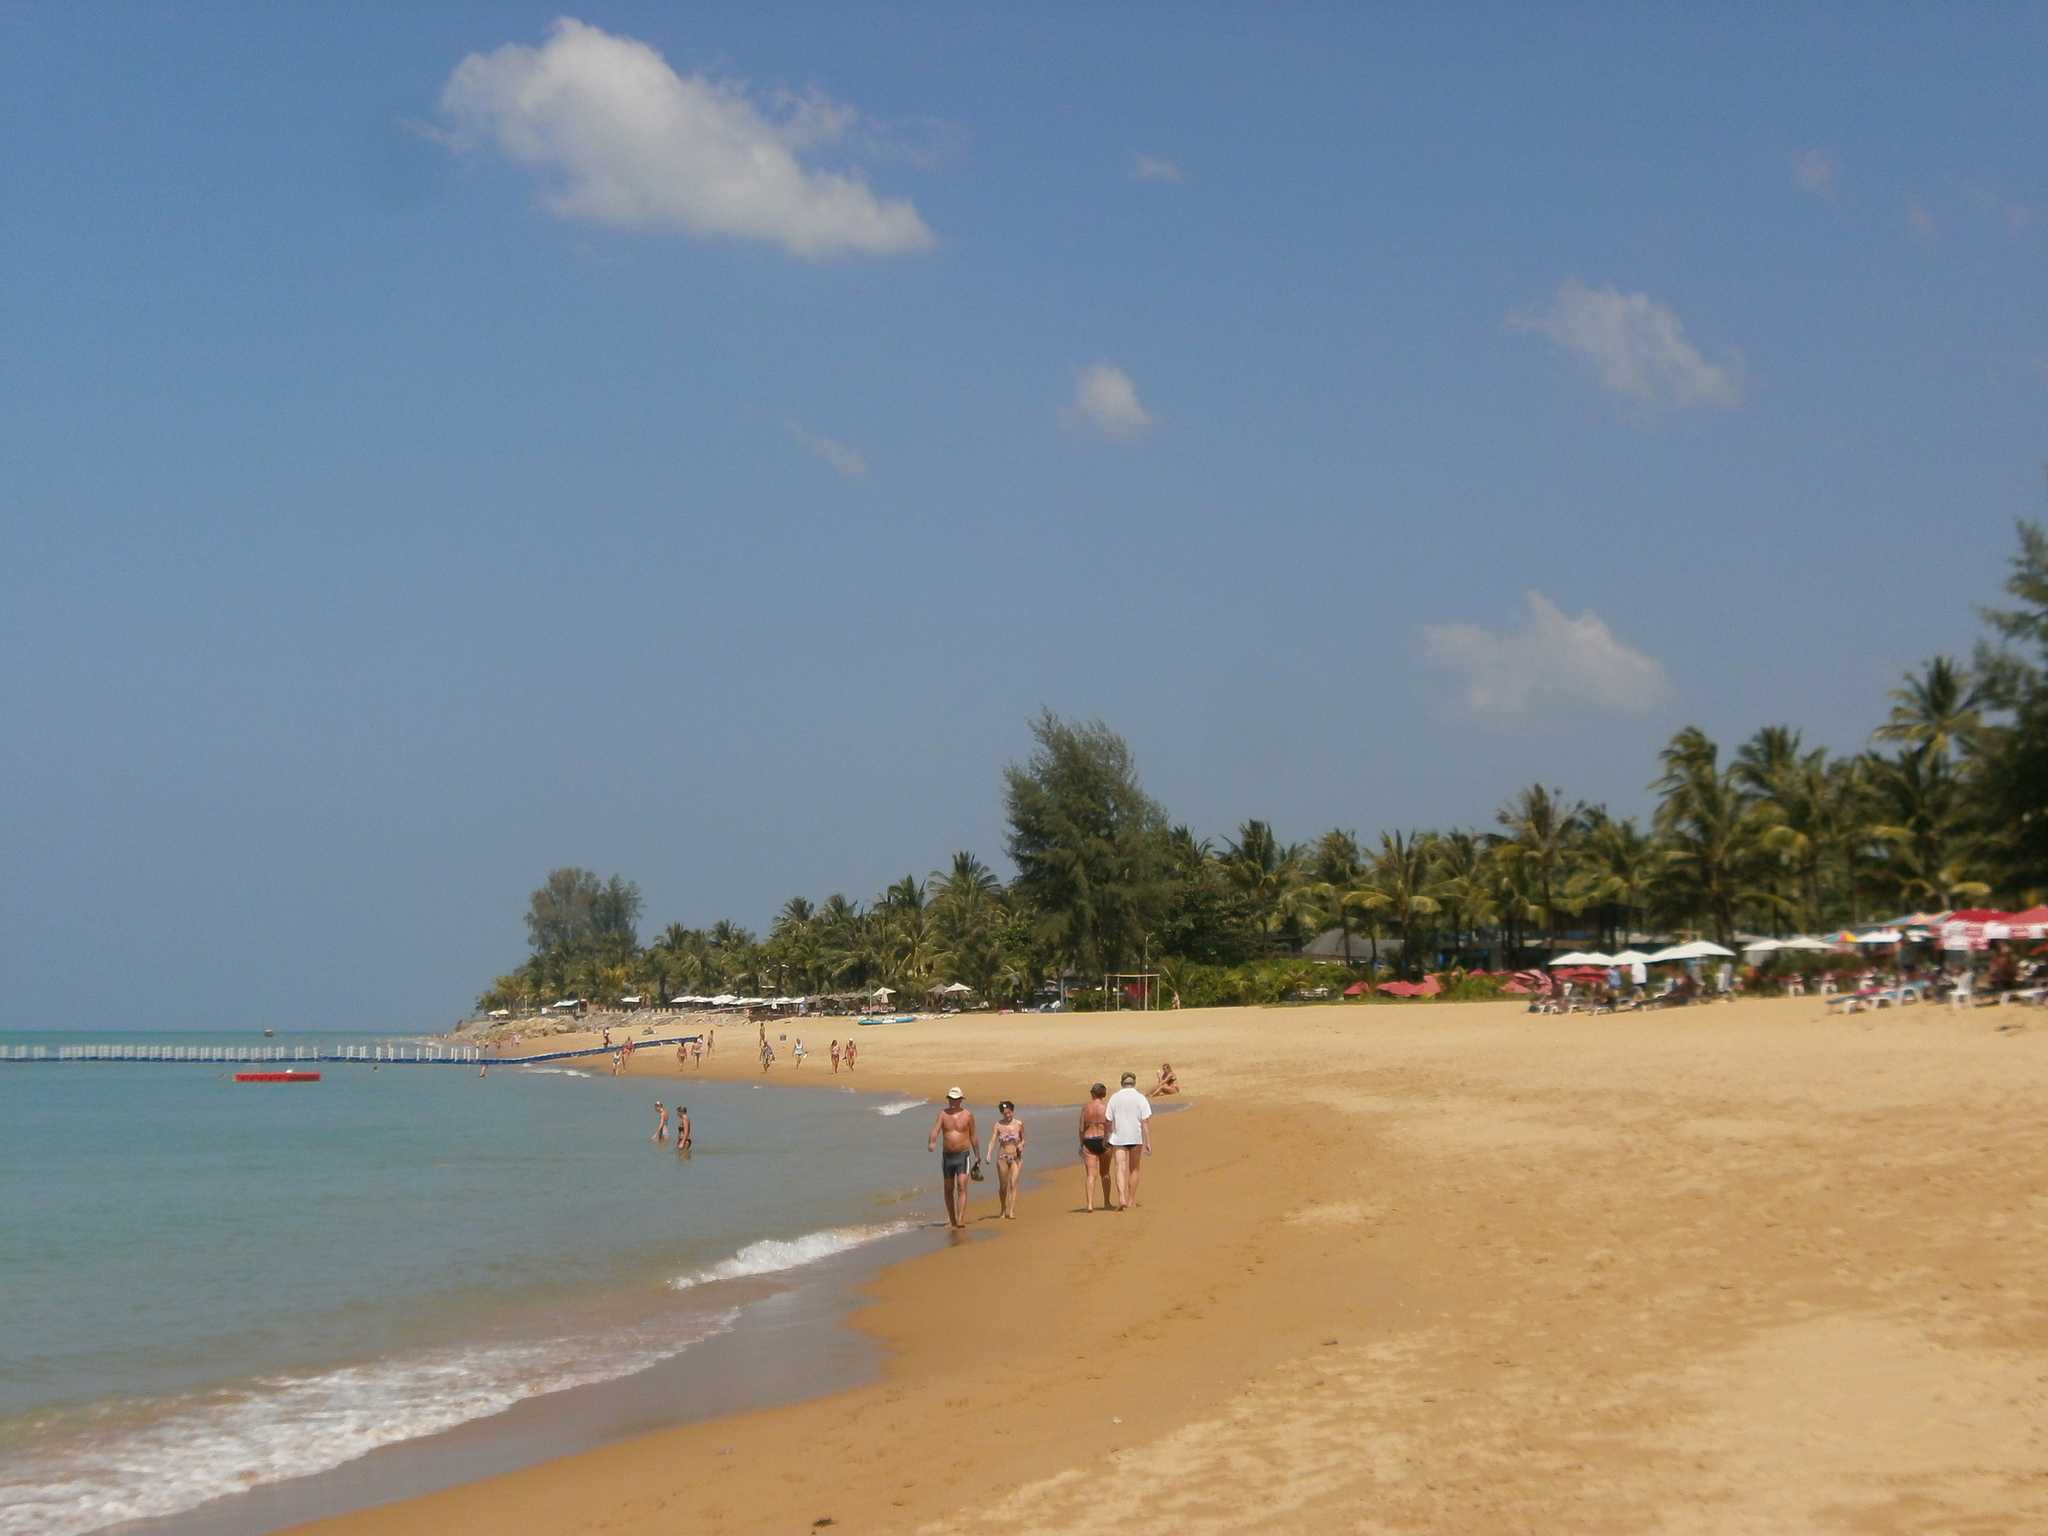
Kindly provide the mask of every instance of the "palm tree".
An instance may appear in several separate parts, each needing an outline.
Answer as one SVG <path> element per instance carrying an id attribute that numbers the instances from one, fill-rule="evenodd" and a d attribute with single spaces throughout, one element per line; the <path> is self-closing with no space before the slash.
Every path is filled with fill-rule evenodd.
<path id="1" fill-rule="evenodd" d="M 1527 787 L 1497 813 L 1497 821 L 1506 831 L 1505 840 L 1497 846 L 1502 857 L 1530 871 L 1543 915 L 1546 952 L 1554 947 L 1559 890 L 1564 883 L 1585 814 L 1583 804 L 1565 801 L 1562 791 L 1537 784 Z"/>
<path id="2" fill-rule="evenodd" d="M 1572 894 L 1576 904 L 1605 906 L 1616 913 L 1615 934 L 1617 945 L 1625 945 L 1638 917 L 1645 910 L 1657 875 L 1663 864 L 1661 850 L 1635 826 L 1633 819 L 1613 820 L 1602 816 L 1586 835 L 1583 863 L 1571 878 Z"/>
<path id="3" fill-rule="evenodd" d="M 1660 756 L 1666 771 L 1654 786 L 1663 796 L 1657 812 L 1657 829 L 1663 841 L 1666 888 L 1676 909 L 1686 916 L 1706 916 L 1717 940 L 1726 945 L 1733 936 L 1736 909 L 1746 904 L 1769 905 L 1768 896 L 1754 882 L 1760 848 L 1760 820 L 1737 786 L 1735 772 L 1718 767 L 1718 747 L 1695 726 L 1677 732 Z"/>
<path id="4" fill-rule="evenodd" d="M 1352 939 L 1354 928 L 1354 908 L 1343 900 L 1344 893 L 1356 889 L 1363 875 L 1363 862 L 1354 833 L 1333 828 L 1318 839 L 1308 860 L 1309 883 L 1304 887 L 1304 894 L 1316 904 L 1315 908 L 1321 920 L 1341 930 L 1343 959 L 1347 967 L 1353 964 Z"/>
<path id="5" fill-rule="evenodd" d="M 971 852 L 959 851 L 954 854 L 950 869 L 944 872 L 933 870 L 930 877 L 932 895 L 935 902 L 971 906 L 993 898 L 1001 892 L 1001 883 L 982 861 Z"/>
<path id="6" fill-rule="evenodd" d="M 1988 894 L 1988 888 L 1967 873 L 1973 853 L 1963 825 L 1964 810 L 1958 777 L 1929 742 L 1896 758 L 1870 758 L 1869 777 L 1874 818 L 1868 834 L 1885 846 L 1884 871 L 1903 899 L 1944 905 L 1960 894 L 1972 897 Z"/>
<path id="7" fill-rule="evenodd" d="M 1413 974 L 1417 970 L 1415 938 L 1423 926 L 1418 920 L 1435 915 L 1439 909 L 1435 871 L 1435 833 L 1381 833 L 1380 850 L 1373 858 L 1368 888 L 1378 898 L 1377 909 L 1387 912 L 1400 929 L 1402 940 L 1402 968 Z"/>
<path id="8" fill-rule="evenodd" d="M 1979 681 L 1947 656 L 1935 656 L 1920 675 L 1906 674 L 1901 686 L 1890 691 L 1893 704 L 1888 721 L 1873 733 L 1874 739 L 1921 748 L 1946 761 L 1953 747 L 1970 747 L 1982 730 L 1984 697 Z"/>
<path id="9" fill-rule="evenodd" d="M 1292 924 L 1302 910 L 1298 892 L 1304 883 L 1302 851 L 1298 845 L 1280 843 L 1267 823 L 1254 819 L 1241 824 L 1237 841 L 1229 843 L 1219 863 L 1227 880 L 1244 898 L 1258 931 L 1270 937 Z"/>

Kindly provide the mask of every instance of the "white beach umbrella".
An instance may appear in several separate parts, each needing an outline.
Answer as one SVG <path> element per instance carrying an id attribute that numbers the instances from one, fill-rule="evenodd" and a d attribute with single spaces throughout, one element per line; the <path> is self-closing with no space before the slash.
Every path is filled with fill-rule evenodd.
<path id="1" fill-rule="evenodd" d="M 1612 958 L 1615 964 L 1624 964 L 1647 963 L 1652 957 L 1647 953 L 1631 948 L 1618 953 Z"/>
<path id="2" fill-rule="evenodd" d="M 1900 942 L 1903 936 L 1898 929 L 1876 929 L 1856 935 L 1856 942 L 1860 944 L 1888 944 Z"/>
<path id="3" fill-rule="evenodd" d="M 1743 953 L 1748 954 L 1754 954 L 1775 952 L 1785 947 L 1782 942 L 1774 939 L 1764 938 L 1752 942 L 1743 946 Z"/>
<path id="4" fill-rule="evenodd" d="M 1835 947 L 1825 941 L 1807 936 L 1800 936 L 1784 942 L 1780 947 L 1786 950 L 1816 952 L 1829 950 Z"/>
<path id="5" fill-rule="evenodd" d="M 1696 940 L 1659 950 L 1650 957 L 1652 962 L 1678 961 L 1716 957 L 1733 957 L 1733 951 L 1706 940 Z"/>
<path id="6" fill-rule="evenodd" d="M 1613 963 L 1611 957 L 1597 952 L 1579 952 L 1575 951 L 1555 957 L 1548 963 L 1551 967 L 1585 965 L 1605 965 Z"/>
<path id="7" fill-rule="evenodd" d="M 885 986 L 879 986 L 870 994 L 874 997 L 885 1001 L 894 995 L 894 990 Z"/>

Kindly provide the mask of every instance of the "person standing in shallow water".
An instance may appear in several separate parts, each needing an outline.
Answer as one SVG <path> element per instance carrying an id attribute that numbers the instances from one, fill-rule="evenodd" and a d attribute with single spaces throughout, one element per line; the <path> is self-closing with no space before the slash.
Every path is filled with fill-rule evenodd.
<path id="1" fill-rule="evenodd" d="M 690 1115 L 686 1106 L 679 1106 L 677 1111 L 676 1126 L 676 1150 L 679 1157 L 688 1158 L 693 1148 L 693 1133 Z"/>
<path id="2" fill-rule="evenodd" d="M 654 1106 L 657 1112 L 657 1126 L 650 1139 L 660 1143 L 666 1142 L 669 1113 L 662 1101 L 656 1100 Z"/>
<path id="3" fill-rule="evenodd" d="M 1107 1139 L 1109 1130 L 1106 1107 L 1107 1088 L 1100 1082 L 1091 1085 L 1089 1100 L 1081 1107 L 1078 1134 L 1087 1211 L 1095 1210 L 1095 1192 L 1099 1183 L 1104 1209 L 1112 1208 L 1112 1158 Z"/>
<path id="4" fill-rule="evenodd" d="M 949 1228 L 964 1228 L 970 1166 L 977 1153 L 975 1116 L 965 1107 L 962 1089 L 954 1087 L 949 1090 L 928 1137 L 928 1151 L 938 1148 L 940 1152 L 943 1190 Z"/>

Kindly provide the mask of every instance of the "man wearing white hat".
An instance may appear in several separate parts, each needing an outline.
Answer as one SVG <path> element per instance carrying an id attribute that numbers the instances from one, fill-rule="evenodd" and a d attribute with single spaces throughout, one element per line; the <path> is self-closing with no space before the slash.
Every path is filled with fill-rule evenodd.
<path id="1" fill-rule="evenodd" d="M 965 1106 L 962 1089 L 955 1085 L 947 1091 L 945 1106 L 939 1112 L 928 1138 L 928 1150 L 940 1148 L 942 1183 L 949 1227 L 964 1228 L 970 1163 L 978 1174 L 977 1132 L 974 1116 Z"/>

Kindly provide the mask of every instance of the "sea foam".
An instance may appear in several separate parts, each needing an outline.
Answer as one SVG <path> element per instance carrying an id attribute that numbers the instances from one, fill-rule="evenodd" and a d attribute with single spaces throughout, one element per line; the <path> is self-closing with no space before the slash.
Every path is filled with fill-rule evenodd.
<path id="1" fill-rule="evenodd" d="M 0 1459 L 0 1536 L 78 1536 L 123 1522 L 167 1516 L 252 1487 L 330 1470 L 385 1445 L 435 1433 L 503 1411 L 527 1397 L 621 1378 L 731 1327 L 736 1310 L 716 1315 L 598 1338 L 585 1336 L 440 1351 L 299 1375 L 280 1375 L 172 1399 L 123 1425 L 96 1414 L 93 1422 L 67 1422 L 57 1414 L 38 1423 Z"/>
<path id="2" fill-rule="evenodd" d="M 907 1099 L 877 1106 L 875 1112 L 880 1115 L 894 1117 L 915 1109 L 922 1108 L 929 1102 L 924 1099 Z"/>
<path id="3" fill-rule="evenodd" d="M 871 1226 L 824 1229 L 792 1239 L 765 1239 L 747 1244 L 731 1257 L 694 1273 L 670 1281 L 672 1289 L 682 1290 L 713 1282 L 776 1274 L 799 1268 L 911 1229 L 913 1222 L 901 1222 Z"/>

